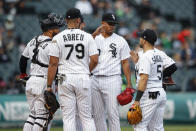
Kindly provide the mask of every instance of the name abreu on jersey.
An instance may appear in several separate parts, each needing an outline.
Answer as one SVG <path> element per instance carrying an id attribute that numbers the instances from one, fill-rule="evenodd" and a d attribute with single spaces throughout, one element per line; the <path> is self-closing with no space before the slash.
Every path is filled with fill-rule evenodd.
<path id="1" fill-rule="evenodd" d="M 90 74 L 89 69 L 89 59 L 91 55 L 99 54 L 98 53 L 97 48 L 94 40 L 91 34 L 88 33 L 79 29 L 67 29 L 58 34 L 53 38 L 53 40 L 55 43 L 54 45 L 53 43 L 53 48 L 51 49 L 50 56 L 54 56 L 59 58 L 59 61 L 58 72 L 62 74 Z"/>

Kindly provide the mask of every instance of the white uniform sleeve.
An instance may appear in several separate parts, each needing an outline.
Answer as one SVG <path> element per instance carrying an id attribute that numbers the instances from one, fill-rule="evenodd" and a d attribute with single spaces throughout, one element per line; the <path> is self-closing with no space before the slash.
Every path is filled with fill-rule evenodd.
<path id="1" fill-rule="evenodd" d="M 139 67 L 139 74 L 146 74 L 150 75 L 151 69 L 151 63 L 149 59 L 145 56 L 140 57 L 140 58 L 139 62 L 140 60 Z"/>
<path id="2" fill-rule="evenodd" d="M 130 49 L 127 42 L 125 41 L 127 40 L 123 40 L 123 44 L 122 42 L 123 46 L 120 51 L 120 59 L 123 60 L 124 60 L 130 57 Z"/>
<path id="3" fill-rule="evenodd" d="M 98 54 L 97 46 L 95 42 L 95 41 L 91 35 L 89 38 L 89 44 L 88 42 L 89 46 L 89 56 L 91 56 L 97 54 Z"/>
<path id="4" fill-rule="evenodd" d="M 29 52 L 30 45 L 36 40 L 34 39 L 32 39 L 27 45 L 24 50 L 22 54 L 24 57 L 29 58 L 30 58 L 30 53 L 29 55 L 30 50 Z"/>
<path id="5" fill-rule="evenodd" d="M 58 57 L 60 56 L 60 45 L 59 44 L 61 43 L 59 43 L 57 38 L 55 36 L 52 40 L 52 43 L 49 50 L 49 56 L 53 56 Z"/>
<path id="6" fill-rule="evenodd" d="M 168 56 L 163 52 L 163 67 L 166 68 L 170 66 L 175 63 L 173 59 Z"/>

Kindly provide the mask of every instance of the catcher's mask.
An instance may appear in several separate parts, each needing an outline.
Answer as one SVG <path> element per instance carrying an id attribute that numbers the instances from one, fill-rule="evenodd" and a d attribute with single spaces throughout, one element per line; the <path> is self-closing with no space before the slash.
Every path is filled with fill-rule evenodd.
<path id="1" fill-rule="evenodd" d="M 65 21 L 63 17 L 54 13 L 51 13 L 47 16 L 49 17 L 40 21 L 40 24 L 42 31 L 46 31 L 50 29 L 59 28 L 65 25 Z"/>

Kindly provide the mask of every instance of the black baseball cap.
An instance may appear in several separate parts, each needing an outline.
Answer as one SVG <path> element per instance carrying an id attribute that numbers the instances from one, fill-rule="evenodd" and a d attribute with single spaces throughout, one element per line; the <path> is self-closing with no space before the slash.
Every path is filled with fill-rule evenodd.
<path id="1" fill-rule="evenodd" d="M 113 23 L 118 24 L 117 18 L 115 14 L 111 13 L 105 13 L 104 15 L 103 13 L 102 20 L 103 21 Z"/>
<path id="2" fill-rule="evenodd" d="M 84 18 L 81 14 L 80 20 L 81 18 L 81 23 L 85 22 L 84 21 Z"/>
<path id="3" fill-rule="evenodd" d="M 70 19 L 81 18 L 82 16 L 80 10 L 76 8 L 70 8 L 66 13 L 66 19 Z"/>
<path id="4" fill-rule="evenodd" d="M 157 39 L 157 35 L 156 35 L 155 31 L 154 31 L 150 29 L 146 29 L 141 32 L 137 32 L 137 36 L 143 38 L 144 39 L 153 45 L 155 44 L 153 43 L 155 43 Z"/>

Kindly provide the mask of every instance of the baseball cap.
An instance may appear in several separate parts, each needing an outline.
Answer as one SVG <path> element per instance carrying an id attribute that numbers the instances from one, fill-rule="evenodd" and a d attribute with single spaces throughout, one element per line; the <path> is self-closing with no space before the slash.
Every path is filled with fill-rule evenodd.
<path id="1" fill-rule="evenodd" d="M 85 22 L 84 21 L 84 18 L 81 14 L 80 20 L 81 18 L 81 23 Z"/>
<path id="2" fill-rule="evenodd" d="M 113 23 L 118 24 L 117 17 L 116 18 L 115 14 L 111 13 L 105 13 L 104 15 L 103 13 L 102 20 L 103 21 L 109 22 Z"/>
<path id="3" fill-rule="evenodd" d="M 141 32 L 137 32 L 137 36 L 143 38 L 144 39 L 153 45 L 155 44 L 153 43 L 155 43 L 157 39 L 157 35 L 156 35 L 155 31 L 154 31 L 150 29 L 146 29 Z"/>
<path id="4" fill-rule="evenodd" d="M 70 8 L 66 13 L 66 19 L 70 19 L 81 18 L 82 16 L 80 10 L 76 8 Z"/>

